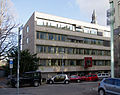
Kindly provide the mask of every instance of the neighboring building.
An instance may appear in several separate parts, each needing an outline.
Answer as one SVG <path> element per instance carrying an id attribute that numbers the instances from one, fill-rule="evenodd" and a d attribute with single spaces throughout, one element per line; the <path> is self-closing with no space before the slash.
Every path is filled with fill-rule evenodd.
<path id="1" fill-rule="evenodd" d="M 111 5 L 113 3 L 114 10 L 113 8 L 114 12 L 114 16 L 113 14 L 114 22 L 114 60 L 115 72 L 114 70 L 115 74 L 115 77 L 120 77 L 120 0 L 109 0 Z"/>
<path id="2" fill-rule="evenodd" d="M 31 53 L 37 53 L 37 55 L 40 59 L 39 64 L 39 69 L 42 73 L 49 74 L 61 73 L 63 70 L 65 73 L 72 74 L 76 74 L 74 73 L 80 74 L 91 73 L 106 72 L 110 72 L 110 29 L 106 27 L 102 26 L 97 25 L 99 24 L 94 24 L 83 22 L 76 20 L 60 17 L 42 13 L 36 12 L 33 13 L 33 14 L 25 25 L 23 29 L 23 50 L 25 49 L 29 49 Z"/>

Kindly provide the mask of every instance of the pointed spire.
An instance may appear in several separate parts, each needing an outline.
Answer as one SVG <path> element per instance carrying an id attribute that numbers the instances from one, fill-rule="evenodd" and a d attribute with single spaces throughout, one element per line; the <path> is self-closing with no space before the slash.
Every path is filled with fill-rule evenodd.
<path id="1" fill-rule="evenodd" d="M 92 15 L 92 19 L 91 23 L 96 24 L 97 24 L 96 15 L 95 11 L 94 9 Z"/>

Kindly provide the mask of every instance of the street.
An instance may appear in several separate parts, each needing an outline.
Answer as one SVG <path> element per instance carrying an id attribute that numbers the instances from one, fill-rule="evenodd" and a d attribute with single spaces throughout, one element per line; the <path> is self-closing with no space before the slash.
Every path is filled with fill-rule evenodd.
<path id="1" fill-rule="evenodd" d="M 23 87 L 19 89 L 20 91 L 19 90 L 20 94 L 18 95 L 98 95 L 97 92 L 97 90 L 98 82 L 82 82 L 80 83 L 61 84 L 51 84 L 53 85 L 48 84 L 44 84 L 38 87 Z M 0 88 L 0 95 L 17 95 L 17 90 L 16 88 L 12 88 L 8 87 L 10 88 Z"/>

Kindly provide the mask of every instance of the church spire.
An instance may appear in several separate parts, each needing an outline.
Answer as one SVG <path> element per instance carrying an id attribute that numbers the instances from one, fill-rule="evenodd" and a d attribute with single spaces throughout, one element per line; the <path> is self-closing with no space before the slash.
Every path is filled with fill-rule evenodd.
<path id="1" fill-rule="evenodd" d="M 96 24 L 97 24 L 96 15 L 95 11 L 94 9 L 92 15 L 92 19 L 91 23 Z"/>

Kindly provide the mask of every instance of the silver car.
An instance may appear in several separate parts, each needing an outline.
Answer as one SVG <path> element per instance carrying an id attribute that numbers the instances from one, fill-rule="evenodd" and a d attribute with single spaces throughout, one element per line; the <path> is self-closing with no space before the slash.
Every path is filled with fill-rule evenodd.
<path id="1" fill-rule="evenodd" d="M 98 90 L 98 94 L 101 95 L 106 95 L 106 93 L 110 94 L 111 95 L 111 94 L 120 95 L 120 78 L 104 78 L 99 84 Z"/>
<path id="2" fill-rule="evenodd" d="M 65 74 L 60 74 L 56 75 L 49 79 L 47 81 L 48 84 L 58 83 L 62 83 L 69 84 L 69 80 L 70 81 L 67 75 Z"/>
<path id="3" fill-rule="evenodd" d="M 104 78 L 109 78 L 110 76 L 110 74 L 108 73 L 99 73 L 97 74 L 100 81 L 101 80 Z"/>

